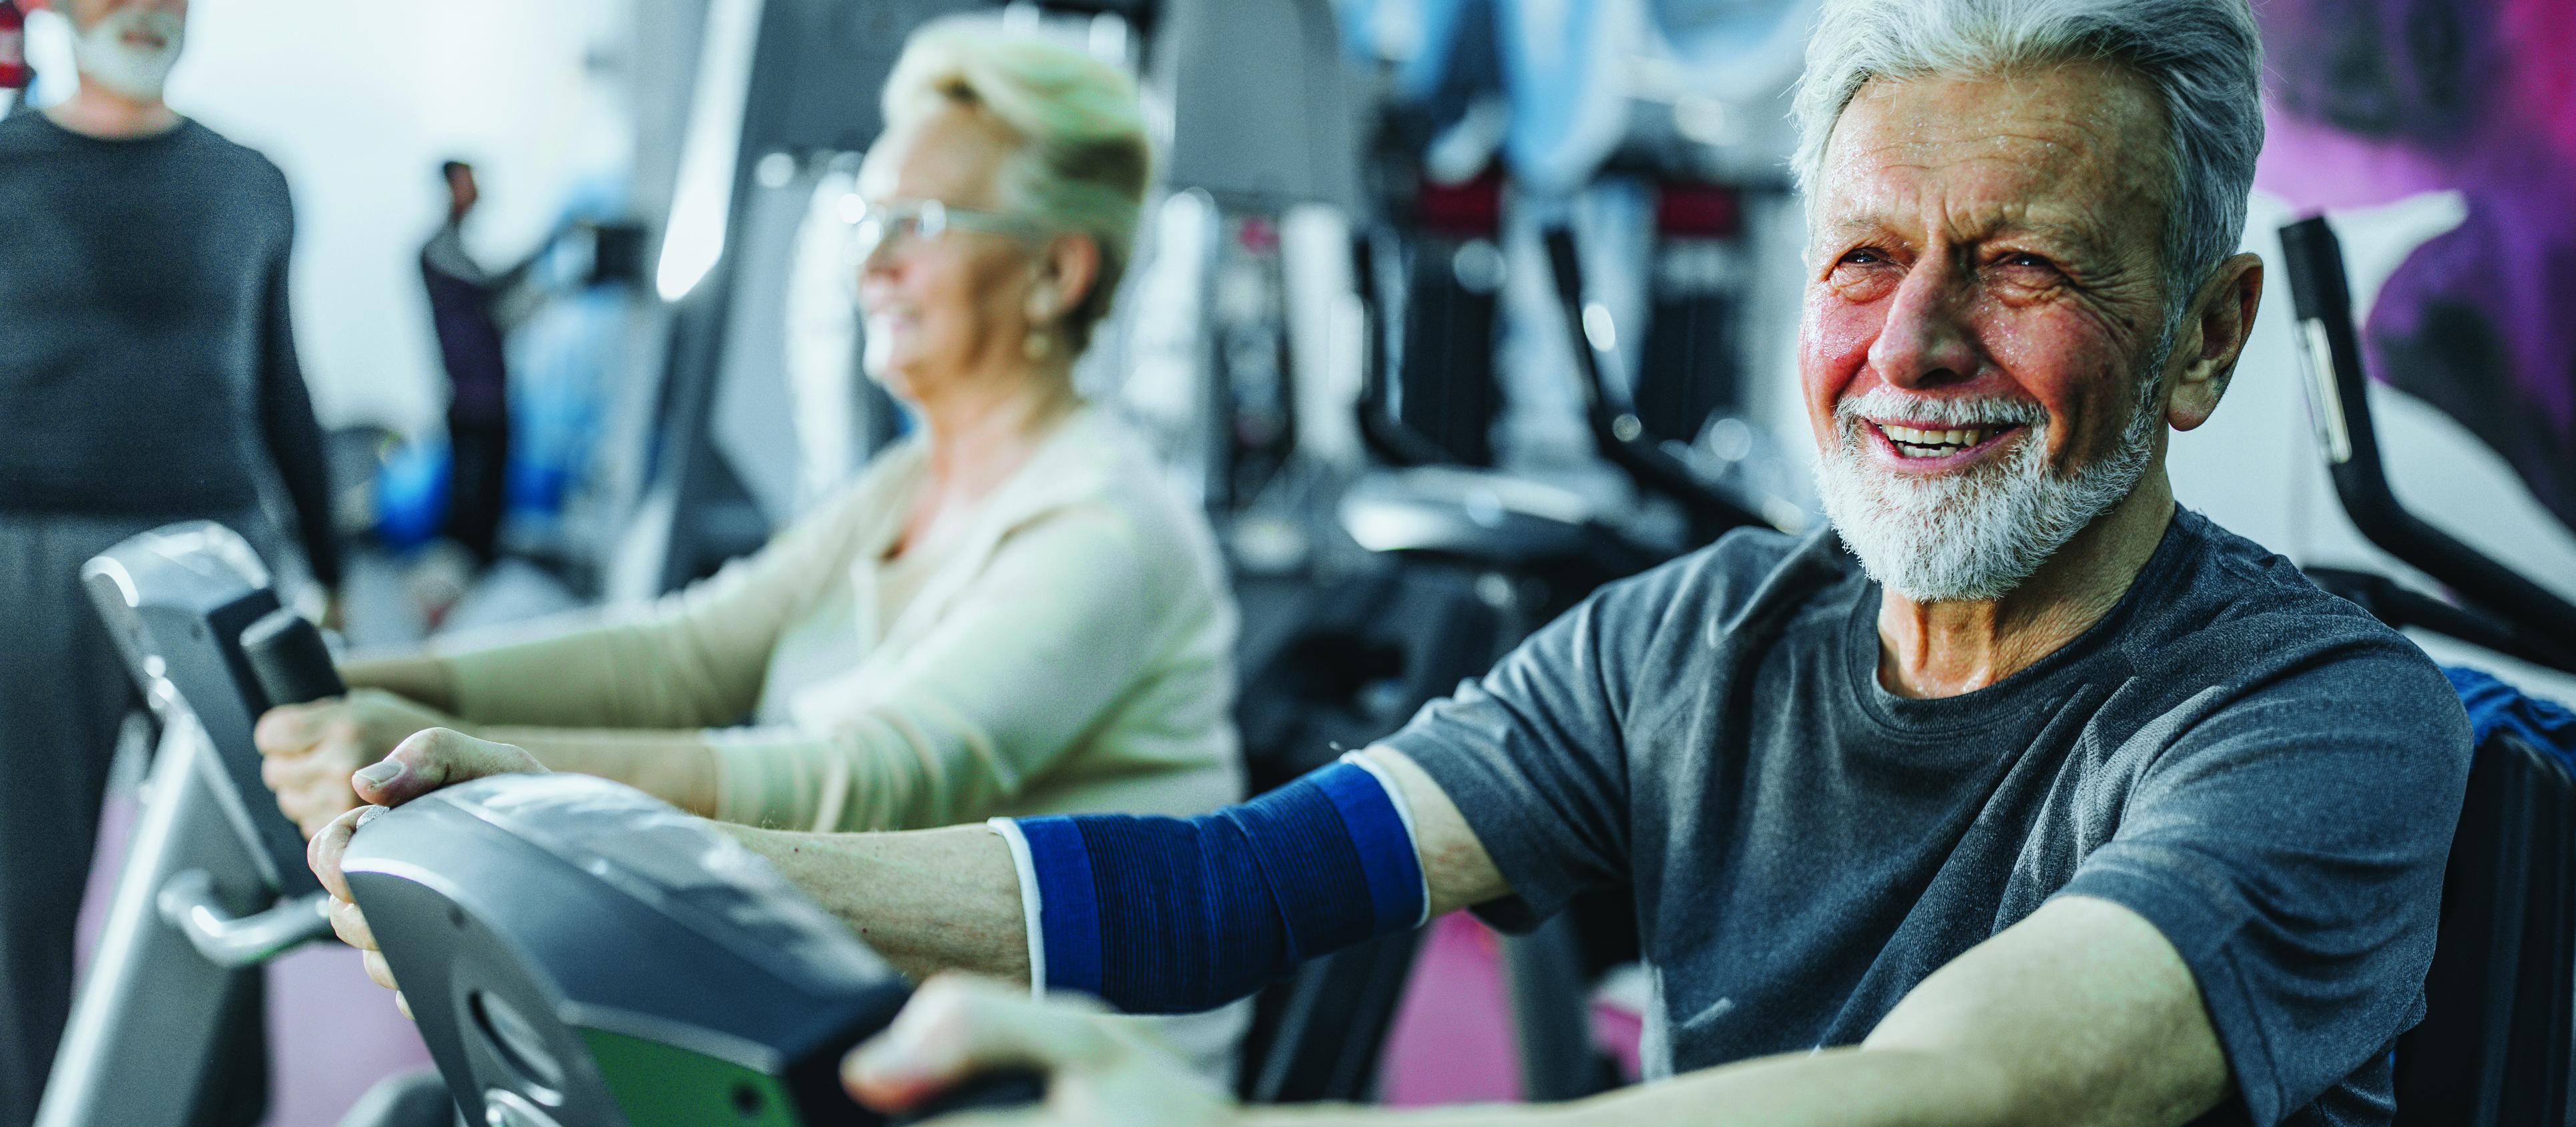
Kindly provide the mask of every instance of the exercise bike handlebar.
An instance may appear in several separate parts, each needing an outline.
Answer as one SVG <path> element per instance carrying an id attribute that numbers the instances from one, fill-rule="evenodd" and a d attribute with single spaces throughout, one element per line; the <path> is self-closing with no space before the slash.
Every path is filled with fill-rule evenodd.
<path id="1" fill-rule="evenodd" d="M 1724 492 L 1660 446 L 1658 439 L 1647 433 L 1625 394 L 1612 387 L 1605 374 L 1602 354 L 1610 349 L 1605 323 L 1597 329 L 1583 299 L 1582 271 L 1572 231 L 1557 225 L 1543 234 L 1553 282 L 1568 333 L 1586 409 L 1587 424 L 1602 455 L 1648 490 L 1673 498 L 1684 507 L 1699 539 L 1706 540 L 1738 527 L 1775 525 L 1738 499 Z"/>
<path id="2" fill-rule="evenodd" d="M 2576 670 L 2576 606 L 2405 510 L 2390 487 L 2378 449 L 2367 394 L 2367 381 L 2339 242 L 2323 217 L 2313 217 L 2280 228 L 2285 270 L 2290 284 L 2313 419 L 2337 496 L 2357 528 L 2370 542 L 2449 587 L 2461 598 L 2496 615 L 2519 635 L 2526 656 L 2551 655 L 2555 667 Z"/>
<path id="3" fill-rule="evenodd" d="M 239 915 L 228 908 L 214 878 L 203 869 L 187 869 L 164 882 L 155 899 L 155 911 L 213 965 L 231 968 L 254 966 L 330 932 L 326 894 L 314 891 L 289 896 L 264 911 Z M 263 697 L 271 704 L 302 703 L 342 694 L 345 690 L 321 633 L 311 622 L 281 606 L 248 625 L 239 636 L 240 653 Z"/>
<path id="4" fill-rule="evenodd" d="M 228 909 L 215 879 L 203 869 L 187 869 L 164 881 L 155 898 L 155 914 L 182 934 L 207 962 L 226 969 L 258 966 L 287 951 L 331 933 L 327 894 L 316 892 L 283 900 L 264 911 L 239 915 Z"/>

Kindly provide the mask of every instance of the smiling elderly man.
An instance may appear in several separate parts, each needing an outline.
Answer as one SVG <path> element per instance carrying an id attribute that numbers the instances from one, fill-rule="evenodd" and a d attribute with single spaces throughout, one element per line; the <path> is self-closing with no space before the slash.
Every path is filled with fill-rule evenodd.
<path id="1" fill-rule="evenodd" d="M 1656 991 L 1646 1051 L 1661 1084 L 1509 1117 L 1609 1122 L 2387 1124 L 2392 1040 L 2420 1017 L 2441 875 L 2469 761 L 2465 721 L 2439 673 L 2404 639 L 2311 587 L 2289 563 L 2175 505 L 2163 467 L 2169 436 L 2211 416 L 2253 323 L 2263 266 L 2237 248 L 2261 132 L 2259 43 L 2245 0 L 1841 0 L 1822 16 L 1799 106 L 1811 236 L 1800 368 L 1833 535 L 1744 534 L 1599 594 L 1376 748 L 1269 798 L 1210 819 L 1034 818 L 983 829 L 843 839 L 744 831 L 746 839 L 907 967 L 973 969 L 1151 1009 L 1213 1004 L 1331 946 L 1466 905 L 1509 927 L 1549 916 L 1584 888 L 1628 882 Z M 848 1069 L 854 1092 L 897 1107 L 977 1066 L 1040 1065 L 1054 1074 L 1049 1121 L 1162 1122 L 1318 1115 L 1226 1108 L 1125 1032 L 966 980 L 942 979 Z M 454 778 L 528 766 L 512 749 L 433 731 L 408 741 L 365 792 L 392 803 Z M 335 886 L 346 821 L 316 840 L 316 865 Z M 364 922 L 342 909 L 343 933 L 365 945 Z"/>

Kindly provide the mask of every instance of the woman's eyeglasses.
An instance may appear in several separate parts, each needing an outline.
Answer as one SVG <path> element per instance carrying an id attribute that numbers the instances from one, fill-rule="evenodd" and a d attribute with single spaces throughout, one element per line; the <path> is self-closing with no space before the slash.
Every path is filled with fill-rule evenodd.
<path id="1" fill-rule="evenodd" d="M 1017 215 L 952 206 L 936 200 L 866 201 L 854 195 L 843 200 L 843 216 L 849 222 L 848 263 L 853 268 L 862 268 L 878 253 L 899 253 L 913 243 L 936 241 L 952 228 L 1004 234 L 1024 238 L 1041 238 L 1053 232 L 1045 225 Z"/>

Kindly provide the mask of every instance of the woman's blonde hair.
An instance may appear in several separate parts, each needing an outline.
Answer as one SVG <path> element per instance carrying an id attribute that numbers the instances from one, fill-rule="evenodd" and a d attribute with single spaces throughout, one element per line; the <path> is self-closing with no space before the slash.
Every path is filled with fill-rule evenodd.
<path id="1" fill-rule="evenodd" d="M 1046 224 L 1095 238 L 1100 252 L 1099 274 L 1079 305 L 1067 313 L 1061 329 L 1077 351 L 1108 311 L 1129 258 L 1153 164 L 1134 79 L 1120 68 L 1064 45 L 1033 36 L 1003 33 L 987 25 L 942 21 L 912 35 L 883 91 L 883 115 L 889 132 L 925 117 L 948 103 L 980 107 L 1016 135 L 1020 146 L 999 175 L 997 187 L 1003 207 Z"/>

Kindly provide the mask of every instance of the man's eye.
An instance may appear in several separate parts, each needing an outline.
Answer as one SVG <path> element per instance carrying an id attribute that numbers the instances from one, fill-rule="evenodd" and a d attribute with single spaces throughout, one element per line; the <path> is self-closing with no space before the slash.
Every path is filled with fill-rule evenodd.
<path id="1" fill-rule="evenodd" d="M 1842 255 L 1837 264 L 1846 265 L 1873 265 L 1882 263 L 1887 260 L 1880 252 L 1870 248 L 1857 248 Z"/>
<path id="2" fill-rule="evenodd" d="M 2018 269 L 2037 269 L 2055 271 L 2055 264 L 2042 256 L 2025 252 L 2016 252 L 2005 255 L 2000 261 L 2001 265 Z"/>

